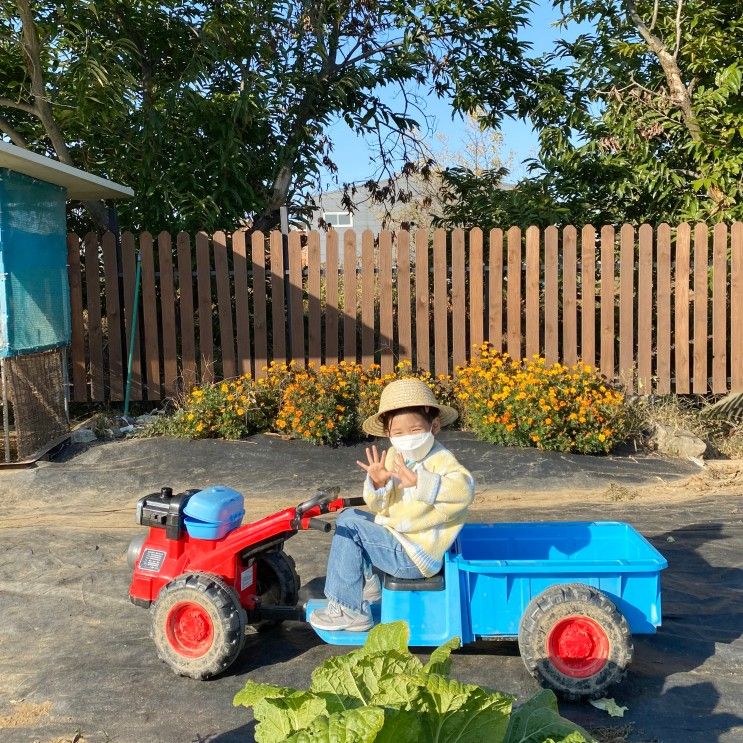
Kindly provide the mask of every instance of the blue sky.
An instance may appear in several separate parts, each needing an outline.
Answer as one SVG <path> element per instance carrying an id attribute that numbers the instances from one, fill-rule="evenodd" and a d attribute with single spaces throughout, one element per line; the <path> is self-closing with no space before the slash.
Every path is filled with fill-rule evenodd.
<path id="1" fill-rule="evenodd" d="M 355 135 L 341 119 L 330 127 L 329 134 L 334 144 L 334 159 L 339 168 L 338 177 L 340 183 L 365 180 L 373 175 L 375 169 L 371 161 L 372 150 L 362 138 Z M 530 26 L 523 33 L 523 39 L 531 43 L 533 52 L 539 53 L 551 50 L 557 38 L 574 38 L 577 33 L 577 26 L 561 29 L 552 26 L 560 15 L 549 1 L 541 0 L 535 5 Z M 538 144 L 536 135 L 529 122 L 507 119 L 502 124 L 504 160 L 511 156 L 512 170 L 509 180 L 517 180 L 525 174 L 521 161 L 536 154 Z M 425 112 L 434 119 L 432 137 L 439 131 L 448 139 L 450 148 L 454 148 L 458 136 L 463 130 L 463 124 L 458 118 L 452 119 L 452 111 L 447 102 L 430 95 L 425 100 Z M 325 189 L 333 190 L 334 185 L 328 176 L 322 180 Z"/>

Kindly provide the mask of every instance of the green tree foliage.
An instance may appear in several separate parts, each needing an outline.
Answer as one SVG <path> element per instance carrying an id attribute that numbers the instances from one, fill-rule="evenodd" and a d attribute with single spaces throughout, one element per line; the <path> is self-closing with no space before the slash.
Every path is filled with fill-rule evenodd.
<path id="1" fill-rule="evenodd" d="M 137 230 L 229 228 L 249 218 L 264 229 L 275 225 L 278 206 L 291 202 L 297 215 L 307 193 L 316 187 L 321 166 L 334 169 L 332 147 L 326 135 L 328 125 L 341 116 L 354 131 L 378 138 L 380 178 L 406 163 L 419 162 L 415 133 L 423 114 L 415 107 L 415 93 L 424 89 L 451 100 L 456 111 L 469 112 L 488 99 L 487 119 L 492 125 L 514 109 L 532 69 L 516 31 L 523 26 L 531 0 L 493 0 L 482 4 L 457 0 L 246 0 L 157 0 L 0 0 L 0 132 L 13 142 L 132 186 L 137 197 L 120 205 L 120 224 Z M 397 86 L 402 93 L 394 107 L 379 95 L 384 86 Z M 87 205 L 99 223 L 106 222 L 99 205 Z"/>
<path id="2" fill-rule="evenodd" d="M 470 170 L 453 170 L 447 173 L 450 207 L 446 216 L 453 223 L 488 225 L 520 224 L 650 222 L 689 220 L 721 221 L 743 218 L 743 109 L 742 82 L 743 13 L 739 0 L 567 0 L 559 3 L 565 24 L 575 21 L 592 27 L 573 42 L 562 42 L 546 59 L 527 112 L 540 134 L 539 158 L 530 162 L 530 174 L 512 193 L 497 190 L 503 174 L 494 171 L 477 178 Z"/>

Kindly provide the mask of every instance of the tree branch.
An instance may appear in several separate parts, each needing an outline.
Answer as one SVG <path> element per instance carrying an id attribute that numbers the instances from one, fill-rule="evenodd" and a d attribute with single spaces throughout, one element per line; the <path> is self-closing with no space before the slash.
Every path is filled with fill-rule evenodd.
<path id="1" fill-rule="evenodd" d="M 674 53 L 673 56 L 677 60 L 680 47 L 681 39 L 681 15 L 683 3 L 683 0 L 677 0 L 677 10 L 675 22 L 676 28 L 676 37 Z"/>
<path id="2" fill-rule="evenodd" d="M 631 21 L 649 48 L 656 56 L 664 72 L 672 100 L 678 107 L 681 112 L 688 131 L 693 141 L 698 142 L 702 140 L 701 129 L 691 104 L 691 99 L 688 91 L 682 80 L 681 72 L 675 57 L 668 50 L 661 39 L 650 31 L 638 13 L 634 0 L 626 0 L 627 12 Z M 680 8 L 682 0 L 678 0 Z"/>
<path id="3" fill-rule="evenodd" d="M 34 106 L 21 102 L 6 98 L 0 98 L 0 107 L 17 109 L 33 115 L 38 116 L 38 113 Z"/>
<path id="4" fill-rule="evenodd" d="M 657 21 L 659 9 L 659 0 L 654 0 L 654 5 L 652 18 L 649 30 L 652 31 L 655 27 Z"/>
<path id="5" fill-rule="evenodd" d="M 40 42 L 37 32 L 29 0 L 15 0 L 18 10 L 22 25 L 22 47 L 27 67 L 31 80 L 31 88 L 34 99 L 34 111 L 44 125 L 45 130 L 60 161 L 69 165 L 73 165 L 72 159 L 61 132 L 54 118 L 48 101 L 45 95 L 45 87 L 41 68 L 40 49 Z"/>
<path id="6" fill-rule="evenodd" d="M 31 90 L 34 102 L 30 112 L 37 116 L 41 121 L 60 162 L 74 167 L 73 160 L 62 133 L 55 119 L 46 93 L 41 62 L 41 46 L 29 0 L 16 0 L 22 27 L 22 40 L 21 44 L 27 69 L 31 79 Z M 100 227 L 108 228 L 108 213 L 103 201 L 84 201 L 85 207 Z"/>
<path id="7" fill-rule="evenodd" d="M 14 144 L 25 149 L 28 149 L 28 144 L 24 137 L 13 127 L 10 124 L 6 119 L 0 117 L 0 130 L 6 133 Z"/>
<path id="8" fill-rule="evenodd" d="M 676 48 L 674 54 L 670 53 L 661 39 L 653 34 L 645 24 L 637 11 L 635 0 L 626 0 L 628 16 L 647 45 L 656 56 L 664 72 L 669 89 L 671 99 L 681 112 L 687 130 L 692 141 L 699 143 L 703 141 L 701 128 L 692 106 L 691 91 L 692 86 L 686 87 L 683 82 L 677 59 L 681 37 L 681 13 L 683 0 L 677 0 L 676 29 Z M 713 184 L 707 190 L 707 195 L 715 203 L 717 212 L 723 208 L 728 199 L 718 186 Z"/>
<path id="9" fill-rule="evenodd" d="M 402 42 L 400 41 L 382 45 L 369 50 L 368 52 L 362 53 L 354 57 L 346 57 L 338 66 L 339 69 L 353 66 L 359 62 L 364 61 L 378 54 L 393 50 L 399 48 Z"/>

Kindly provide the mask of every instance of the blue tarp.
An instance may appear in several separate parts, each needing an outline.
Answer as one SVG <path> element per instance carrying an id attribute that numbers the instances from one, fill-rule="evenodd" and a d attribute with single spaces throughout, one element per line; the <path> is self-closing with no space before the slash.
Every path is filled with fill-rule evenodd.
<path id="1" fill-rule="evenodd" d="M 69 345 L 71 332 L 66 240 L 65 189 L 0 167 L 0 358 Z"/>

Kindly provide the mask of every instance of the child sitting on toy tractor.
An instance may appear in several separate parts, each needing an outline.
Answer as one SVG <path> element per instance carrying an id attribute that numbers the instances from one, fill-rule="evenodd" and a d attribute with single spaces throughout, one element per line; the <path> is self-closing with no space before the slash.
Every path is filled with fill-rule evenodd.
<path id="1" fill-rule="evenodd" d="M 400 379 L 388 384 L 382 392 L 378 412 L 363 423 L 363 430 L 370 435 L 389 437 L 391 446 L 380 454 L 375 446 L 366 449 L 367 462 L 356 462 L 367 474 L 362 493 L 370 512 L 347 508 L 338 518 L 328 561 L 325 594 L 329 601 L 327 608 L 314 611 L 308 619 L 314 628 L 324 630 L 366 631 L 374 625 L 369 605 L 381 599 L 381 584 L 373 568 L 403 580 L 434 576 L 442 569 L 444 554 L 453 543 L 463 526 L 468 508 L 474 497 L 474 482 L 471 475 L 448 450 L 433 439 L 441 428 L 454 422 L 458 414 L 452 407 L 439 404 L 430 388 L 419 379 Z"/>

